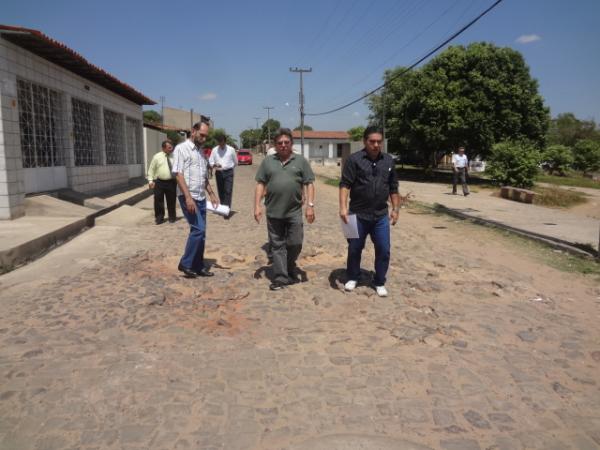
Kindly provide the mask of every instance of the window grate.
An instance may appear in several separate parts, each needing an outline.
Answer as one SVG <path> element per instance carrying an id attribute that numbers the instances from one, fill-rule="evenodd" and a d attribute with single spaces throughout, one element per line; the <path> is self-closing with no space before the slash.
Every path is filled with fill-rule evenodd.
<path id="1" fill-rule="evenodd" d="M 125 164 L 125 143 L 123 115 L 106 109 L 104 111 L 105 141 L 106 155 L 106 164 Z"/>
<path id="2" fill-rule="evenodd" d="M 101 164 L 99 148 L 99 111 L 97 106 L 87 102 L 72 98 L 72 110 L 75 166 L 84 166 L 97 165 Z"/>
<path id="3" fill-rule="evenodd" d="M 64 159 L 60 136 L 62 131 L 61 126 L 61 93 L 24 80 L 18 80 L 17 84 L 18 88 L 19 120 L 23 168 L 48 167 L 64 165 Z"/>
<path id="4" fill-rule="evenodd" d="M 129 164 L 143 164 L 143 149 L 141 131 L 141 122 L 138 120 L 127 118 L 126 123 L 127 146 L 128 152 L 128 160 Z"/>

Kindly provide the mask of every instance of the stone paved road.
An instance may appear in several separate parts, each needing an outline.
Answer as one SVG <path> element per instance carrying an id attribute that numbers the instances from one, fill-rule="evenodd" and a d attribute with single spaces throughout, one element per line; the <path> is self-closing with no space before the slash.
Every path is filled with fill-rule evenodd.
<path id="1" fill-rule="evenodd" d="M 340 238 L 337 219 L 337 189 L 318 184 L 317 223 L 306 227 L 306 243 L 300 263 L 306 281 L 277 293 L 268 292 L 268 268 L 262 246 L 266 238 L 265 224 L 258 226 L 250 219 L 254 167 L 241 167 L 236 174 L 234 208 L 240 211 L 229 221 L 210 216 L 207 254 L 217 275 L 211 279 L 184 280 L 175 269 L 187 234 L 185 222 L 153 226 L 150 201 L 116 211 L 89 231 L 32 264 L 0 277 L 0 449 L 9 449 L 389 449 L 600 449 L 600 330 L 600 288 L 597 281 L 539 265 L 516 244 L 491 232 L 416 209 L 403 210 L 400 224 L 394 228 L 388 299 L 378 299 L 367 282 L 350 295 L 342 291 L 345 244 Z M 364 255 L 364 268 L 372 268 L 372 248 Z"/>

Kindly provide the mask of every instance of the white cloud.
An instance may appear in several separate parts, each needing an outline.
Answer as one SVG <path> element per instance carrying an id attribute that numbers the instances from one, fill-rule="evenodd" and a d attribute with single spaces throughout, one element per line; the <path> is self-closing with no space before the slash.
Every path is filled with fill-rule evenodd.
<path id="1" fill-rule="evenodd" d="M 351 114 L 355 117 L 359 117 L 360 115 L 360 113 L 356 111 Z"/>
<path id="2" fill-rule="evenodd" d="M 523 35 L 519 36 L 516 40 L 517 43 L 524 44 L 528 44 L 537 41 L 541 40 L 540 36 L 536 34 L 530 34 L 528 35 Z"/>
<path id="3" fill-rule="evenodd" d="M 217 94 L 213 92 L 208 92 L 198 97 L 203 101 L 211 101 L 216 99 L 217 98 Z"/>
<path id="4" fill-rule="evenodd" d="M 291 106 L 290 105 L 290 103 L 289 102 L 285 102 L 284 106 L 285 105 L 287 107 Z"/>

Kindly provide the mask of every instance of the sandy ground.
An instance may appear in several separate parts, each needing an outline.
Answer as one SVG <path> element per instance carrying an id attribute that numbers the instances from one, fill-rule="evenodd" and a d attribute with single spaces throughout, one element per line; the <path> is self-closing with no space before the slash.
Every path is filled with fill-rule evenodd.
<path id="1" fill-rule="evenodd" d="M 30 265 L 0 277 L 0 449 L 178 448 L 237 449 L 323 448 L 408 449 L 600 449 L 600 328 L 600 286 L 597 279 L 560 271 L 543 264 L 518 242 L 489 230 L 415 208 L 403 209 L 399 223 L 392 231 L 393 248 L 386 300 L 377 297 L 369 284 L 374 253 L 370 244 L 363 255 L 363 282 L 354 293 L 343 292 L 346 243 L 341 237 L 337 214 L 337 188 L 317 184 L 317 222 L 305 227 L 305 245 L 299 263 L 304 282 L 275 293 L 268 291 L 269 268 L 263 249 L 267 226 L 252 222 L 253 174 L 256 166 L 237 168 L 232 220 L 209 216 L 206 258 L 217 275 L 211 279 L 186 280 L 175 270 L 188 232 L 184 222 L 154 226 L 150 199 L 131 209 L 121 208 L 91 230 Z"/>

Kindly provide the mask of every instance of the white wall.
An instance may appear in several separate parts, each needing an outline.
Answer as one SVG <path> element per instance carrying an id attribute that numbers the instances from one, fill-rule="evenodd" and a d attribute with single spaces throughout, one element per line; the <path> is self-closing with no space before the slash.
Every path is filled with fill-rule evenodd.
<path id="1" fill-rule="evenodd" d="M 119 165 L 74 167 L 74 158 L 71 107 L 71 98 L 74 97 L 99 106 L 101 113 L 104 108 L 123 114 L 124 120 L 129 117 L 143 122 L 141 106 L 25 50 L 1 38 L 0 39 L 0 219 L 8 219 L 18 217 L 24 214 L 24 197 L 27 192 L 21 154 L 19 119 L 19 110 L 17 100 L 17 79 L 19 78 L 60 92 L 62 96 L 64 127 L 61 138 L 68 187 L 85 192 L 93 192 L 127 183 L 129 176 L 128 164 Z M 104 152 L 104 124 L 100 113 L 99 135 L 101 141 L 100 150 Z M 142 163 L 139 169 L 133 171 L 138 172 L 142 171 Z M 103 155 L 100 161 L 106 161 Z"/>
<path id="2" fill-rule="evenodd" d="M 167 139 L 167 134 L 150 128 L 144 128 L 143 131 L 144 155 L 144 177 L 147 173 L 150 162 L 155 154 L 162 150 L 161 147 L 162 142 Z"/>

